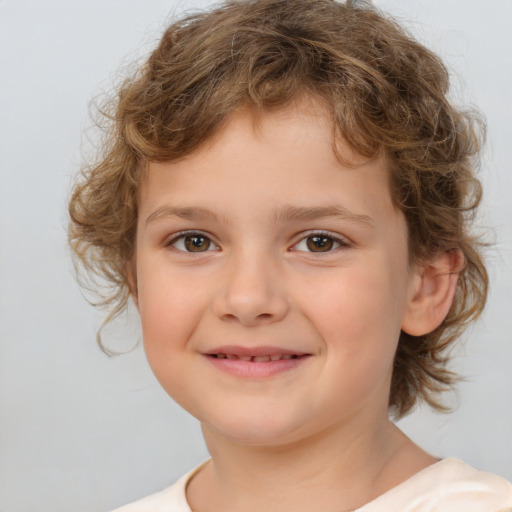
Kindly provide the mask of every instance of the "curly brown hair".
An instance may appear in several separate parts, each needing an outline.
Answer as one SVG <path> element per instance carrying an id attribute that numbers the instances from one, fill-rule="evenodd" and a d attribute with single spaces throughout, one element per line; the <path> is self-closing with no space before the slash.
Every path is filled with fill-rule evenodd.
<path id="1" fill-rule="evenodd" d="M 452 387 L 456 377 L 447 367 L 447 350 L 469 322 L 480 314 L 486 301 L 488 278 L 480 253 L 481 243 L 468 229 L 481 198 L 481 186 L 475 174 L 484 131 L 480 118 L 473 112 L 455 108 L 448 100 L 449 74 L 438 57 L 412 38 L 401 26 L 367 2 L 323 0 L 243 0 L 225 2 L 213 10 L 191 15 L 171 24 L 145 64 L 119 88 L 118 94 L 107 106 L 109 128 L 99 161 L 83 169 L 75 184 L 69 206 L 70 218 L 69 240 L 79 266 L 84 266 L 88 276 L 104 278 L 111 285 L 99 304 L 110 307 L 109 320 L 125 309 L 129 296 L 129 263 L 133 257 L 136 231 L 138 187 L 148 162 L 172 161 L 188 155 L 219 131 L 234 109 L 247 105 L 256 110 L 279 109 L 304 96 L 319 98 L 331 114 L 336 134 L 343 137 L 356 152 L 369 158 L 383 151 L 389 159 L 394 200 L 407 219 L 411 265 L 426 261 L 443 251 L 460 250 L 465 258 L 452 307 L 442 325 L 427 335 L 415 337 L 402 331 L 395 360 L 389 405 L 396 418 L 405 415 L 421 398 L 440 411 L 445 407 L 438 401 L 438 393 Z"/>

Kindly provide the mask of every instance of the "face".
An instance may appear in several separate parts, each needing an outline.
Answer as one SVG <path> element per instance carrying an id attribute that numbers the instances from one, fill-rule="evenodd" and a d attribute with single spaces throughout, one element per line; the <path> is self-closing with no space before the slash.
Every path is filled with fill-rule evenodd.
<path id="1" fill-rule="evenodd" d="M 361 160 L 357 166 L 342 166 L 333 153 L 332 124 L 322 112 L 297 107 L 262 115 L 256 120 L 249 110 L 237 113 L 214 139 L 186 159 L 169 163 L 151 164 L 141 189 L 137 235 L 135 300 L 140 311 L 145 349 L 150 365 L 165 390 L 208 429 L 237 442 L 269 445 L 290 442 L 364 418 L 379 421 L 386 415 L 392 366 L 403 318 L 411 292 L 405 219 L 392 203 L 387 165 L 384 159 Z M 339 146 L 344 157 L 357 158 L 341 142 Z"/>

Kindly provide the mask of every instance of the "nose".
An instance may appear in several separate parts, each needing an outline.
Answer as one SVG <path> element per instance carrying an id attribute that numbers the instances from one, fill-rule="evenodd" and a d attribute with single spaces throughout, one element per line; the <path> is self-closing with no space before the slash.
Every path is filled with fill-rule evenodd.
<path id="1" fill-rule="evenodd" d="M 246 253 L 230 260 L 227 264 L 222 284 L 214 301 L 214 309 L 217 316 L 224 321 L 237 322 L 245 326 L 255 326 L 268 324 L 280 321 L 285 317 L 289 309 L 289 303 L 282 282 L 282 274 L 279 270 L 277 263 L 268 256 Z"/>

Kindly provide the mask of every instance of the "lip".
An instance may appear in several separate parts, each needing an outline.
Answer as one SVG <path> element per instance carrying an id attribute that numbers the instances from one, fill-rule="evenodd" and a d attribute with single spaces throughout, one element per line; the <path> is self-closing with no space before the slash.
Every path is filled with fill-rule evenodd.
<path id="1" fill-rule="evenodd" d="M 227 354 L 231 354 L 239 357 L 254 356 L 263 356 L 267 355 L 271 356 L 280 354 L 285 355 L 305 355 L 307 352 L 291 350 L 284 348 L 272 346 L 261 346 L 249 347 L 230 345 L 221 346 L 205 352 L 204 355 Z"/>
<path id="2" fill-rule="evenodd" d="M 302 351 L 296 351 L 279 347 L 271 346 L 246 347 L 229 345 L 216 348 L 202 353 L 212 366 L 223 372 L 239 377 L 257 379 L 274 376 L 279 374 L 293 370 L 301 366 L 313 355 Z M 239 358 L 270 356 L 268 357 L 275 357 L 280 355 L 288 357 L 275 360 L 259 361 L 237 359 Z M 215 357 L 220 353 L 225 357 L 219 358 Z"/>

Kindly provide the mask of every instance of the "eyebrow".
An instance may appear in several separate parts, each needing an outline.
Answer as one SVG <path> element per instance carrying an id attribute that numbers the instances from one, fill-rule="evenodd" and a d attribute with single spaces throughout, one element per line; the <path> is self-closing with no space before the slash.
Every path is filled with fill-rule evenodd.
<path id="1" fill-rule="evenodd" d="M 357 223 L 367 227 L 374 227 L 373 221 L 368 215 L 356 213 L 338 205 L 333 205 L 314 207 L 304 207 L 289 205 L 285 205 L 276 208 L 273 213 L 271 219 L 273 223 L 282 223 L 298 221 L 307 221 L 332 217 Z M 177 217 L 188 220 L 198 221 L 211 219 L 219 221 L 218 215 L 213 211 L 200 207 L 165 205 L 158 208 L 149 215 L 145 222 L 146 225 L 162 218 Z M 226 224 L 230 224 L 229 218 L 223 218 Z"/>
<path id="2" fill-rule="evenodd" d="M 299 207 L 291 205 L 286 205 L 276 209 L 272 218 L 273 222 L 279 222 L 306 221 L 330 217 L 355 222 L 369 227 L 373 227 L 373 221 L 368 215 L 355 213 L 339 205 L 331 205 L 316 207 Z"/>
<path id="3" fill-rule="evenodd" d="M 202 220 L 209 219 L 218 220 L 218 216 L 213 212 L 207 209 L 199 207 L 165 205 L 158 208 L 149 215 L 145 222 L 146 225 L 161 218 L 176 217 L 182 218 L 188 220 Z"/>

